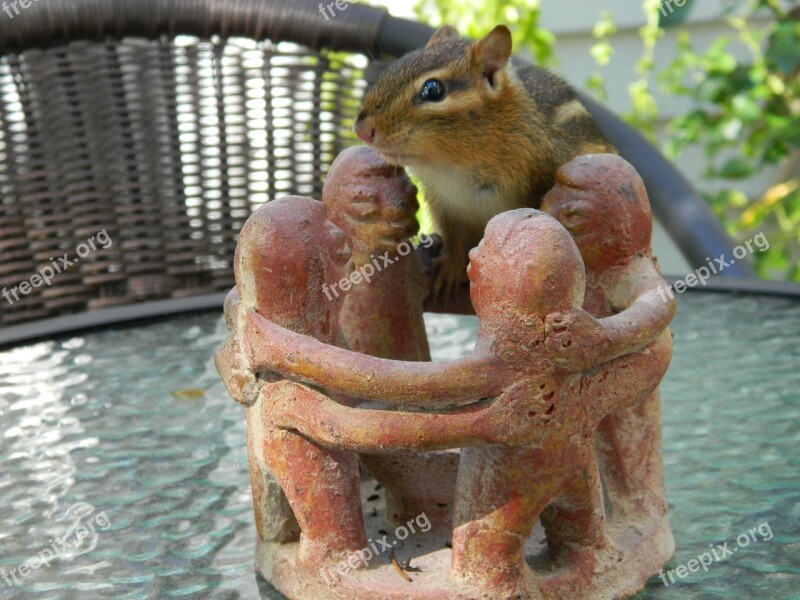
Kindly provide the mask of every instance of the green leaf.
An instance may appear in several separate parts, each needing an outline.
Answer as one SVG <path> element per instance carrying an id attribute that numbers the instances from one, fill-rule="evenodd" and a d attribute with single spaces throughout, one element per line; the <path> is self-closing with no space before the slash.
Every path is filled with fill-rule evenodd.
<path id="1" fill-rule="evenodd" d="M 767 60 L 776 66 L 781 73 L 788 75 L 800 68 L 800 24 L 787 23 L 779 24 L 774 32 L 767 51 L 766 56 Z"/>
<path id="2" fill-rule="evenodd" d="M 762 114 L 761 106 L 749 96 L 740 94 L 733 98 L 732 105 L 735 115 L 744 121 L 751 121 L 759 119 Z"/>
<path id="3" fill-rule="evenodd" d="M 729 179 L 743 179 L 748 177 L 754 173 L 754 169 L 750 163 L 741 158 L 734 158 L 725 163 L 725 164 L 719 172 L 719 176 Z"/>

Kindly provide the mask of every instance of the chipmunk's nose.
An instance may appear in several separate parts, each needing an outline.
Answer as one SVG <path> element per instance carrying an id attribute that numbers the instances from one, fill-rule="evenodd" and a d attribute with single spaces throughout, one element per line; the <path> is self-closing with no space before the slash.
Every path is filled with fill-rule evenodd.
<path id="1" fill-rule="evenodd" d="M 360 115 L 356 121 L 354 128 L 356 135 L 363 141 L 368 144 L 372 143 L 374 141 L 376 132 L 373 118 Z"/>

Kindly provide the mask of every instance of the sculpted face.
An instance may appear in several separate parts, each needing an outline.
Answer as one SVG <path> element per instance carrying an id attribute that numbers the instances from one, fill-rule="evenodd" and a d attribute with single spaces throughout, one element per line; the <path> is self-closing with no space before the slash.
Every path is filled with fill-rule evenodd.
<path id="1" fill-rule="evenodd" d="M 372 251 L 384 246 L 392 250 L 399 243 L 417 233 L 418 227 L 415 216 L 419 208 L 417 200 L 417 189 L 411 182 L 402 168 L 388 164 L 375 152 L 366 146 L 357 146 L 344 151 L 333 164 L 327 177 L 323 193 L 323 202 L 328 206 L 331 217 L 345 232 L 352 241 L 356 252 L 360 249 Z"/>
<path id="2" fill-rule="evenodd" d="M 520 209 L 499 214 L 489 222 L 482 242 L 469 253 L 470 263 L 467 272 L 471 285 L 471 298 L 477 314 L 482 320 L 500 317 L 508 311 L 543 317 L 552 312 L 582 305 L 585 288 L 584 267 L 578 250 L 569 233 L 553 218 L 540 211 L 532 209 Z"/>
<path id="3" fill-rule="evenodd" d="M 624 264 L 638 254 L 649 254 L 651 241 L 652 217 L 644 184 L 635 169 L 621 157 L 614 155 L 587 155 L 576 158 L 557 172 L 555 186 L 544 199 L 541 209 L 556 218 L 571 234 L 581 252 L 588 269 L 601 270 Z"/>

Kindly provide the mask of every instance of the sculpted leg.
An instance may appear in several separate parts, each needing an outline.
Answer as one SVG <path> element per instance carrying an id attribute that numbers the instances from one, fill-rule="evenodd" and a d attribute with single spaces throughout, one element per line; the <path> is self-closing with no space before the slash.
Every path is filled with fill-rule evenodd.
<path id="1" fill-rule="evenodd" d="M 558 496 L 542 515 L 542 523 L 545 529 L 551 555 L 568 557 L 587 548 L 603 548 L 611 544 L 606 529 L 606 520 L 602 488 L 593 444 L 588 440 L 583 445 L 574 445 L 563 439 L 563 446 L 545 458 L 543 464 L 555 469 L 569 463 L 575 466 L 563 479 Z"/>
<path id="2" fill-rule="evenodd" d="M 550 505 L 542 512 L 541 521 L 546 533 L 548 548 L 551 558 L 558 567 L 567 567 L 564 573 L 548 577 L 540 582 L 540 590 L 549 598 L 567 598 L 578 597 L 596 575 L 618 566 L 624 555 L 614 545 L 608 533 L 603 494 L 594 446 L 590 437 L 584 439 L 582 444 L 576 445 L 564 439 L 560 451 L 552 453 L 550 463 L 575 465 L 562 482 L 560 493 Z"/>
<path id="3" fill-rule="evenodd" d="M 453 569 L 456 576 L 480 579 L 490 589 L 501 589 L 510 595 L 523 581 L 534 577 L 524 559 L 524 546 L 540 515 L 548 537 L 548 545 L 570 569 L 566 577 L 573 577 L 576 572 L 581 580 L 592 573 L 598 551 L 615 552 L 607 535 L 601 487 L 592 443 L 577 445 L 555 434 L 539 449 L 498 447 L 463 449 L 459 474 L 453 540 Z M 560 580 L 545 583 L 548 589 L 563 590 L 566 582 Z"/>
<path id="4" fill-rule="evenodd" d="M 593 438 L 595 432 L 590 430 L 584 444 L 574 448 L 572 457 L 561 457 L 561 461 L 572 460 L 581 467 L 565 484 L 564 491 L 542 515 L 542 522 L 547 533 L 549 547 L 557 560 L 567 564 L 570 570 L 563 575 L 549 578 L 542 583 L 541 590 L 549 596 L 569 598 L 586 585 L 596 575 L 615 568 L 625 557 L 613 544 L 608 535 L 603 495 Z M 671 336 L 668 329 L 644 351 L 606 363 L 583 376 L 575 392 L 579 401 L 577 405 L 588 413 L 590 427 L 615 409 L 620 413 L 628 411 L 638 403 L 642 404 L 658 385 L 669 363 L 671 356 Z"/>
<path id="5" fill-rule="evenodd" d="M 557 488 L 553 483 L 539 476 L 542 457 L 540 450 L 492 446 L 485 448 L 463 448 L 459 473 L 454 520 L 452 567 L 456 576 L 480 581 L 487 589 L 512 595 L 523 579 L 533 578 L 533 572 L 525 565 L 524 546 L 542 509 L 549 503 Z"/>
<path id="6" fill-rule="evenodd" d="M 297 434 L 276 428 L 270 420 L 267 406 L 278 395 L 287 393 L 285 388 L 261 400 L 263 407 L 258 416 L 263 424 L 263 440 L 260 454 L 282 488 L 298 522 L 301 532 L 298 559 L 310 567 L 333 560 L 338 560 L 343 555 L 356 552 L 367 545 L 360 499 L 358 457 L 351 452 L 326 449 Z"/>
<path id="7" fill-rule="evenodd" d="M 661 443 L 660 393 L 657 389 L 639 405 L 613 413 L 602 421 L 597 434 L 597 449 L 602 467 L 607 494 L 613 511 L 618 511 L 626 518 L 640 518 L 645 515 L 663 517 L 667 514 L 667 508 L 664 487 L 663 463 Z"/>
<path id="8" fill-rule="evenodd" d="M 282 488 L 267 465 L 267 458 L 262 450 L 264 443 L 264 427 L 256 416 L 260 403 L 257 403 L 254 407 L 247 410 L 247 449 L 256 528 L 260 539 L 267 542 L 286 543 L 299 540 L 300 531 L 299 526 Z"/>

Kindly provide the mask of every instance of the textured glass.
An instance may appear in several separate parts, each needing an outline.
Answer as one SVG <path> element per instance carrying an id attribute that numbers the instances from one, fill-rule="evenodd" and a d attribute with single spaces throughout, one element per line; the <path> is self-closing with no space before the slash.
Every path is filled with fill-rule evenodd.
<path id="1" fill-rule="evenodd" d="M 227 397 L 210 359 L 215 346 L 227 335 L 219 314 L 205 314 L 31 345 L 0 352 L 0 598 L 258 598 L 260 587 L 253 573 L 254 538 L 244 440 L 244 410 Z M 800 587 L 800 302 L 754 296 L 690 294 L 680 297 L 673 364 L 663 386 L 663 420 L 668 498 L 678 550 L 667 569 L 674 569 L 727 542 L 732 554 L 667 586 L 655 576 L 640 598 L 799 598 Z M 436 359 L 450 359 L 468 353 L 474 341 L 476 320 L 442 316 L 427 320 Z M 18 565 L 48 550 L 57 556 L 22 575 Z M 280 598 L 261 583 L 261 596 Z"/>

